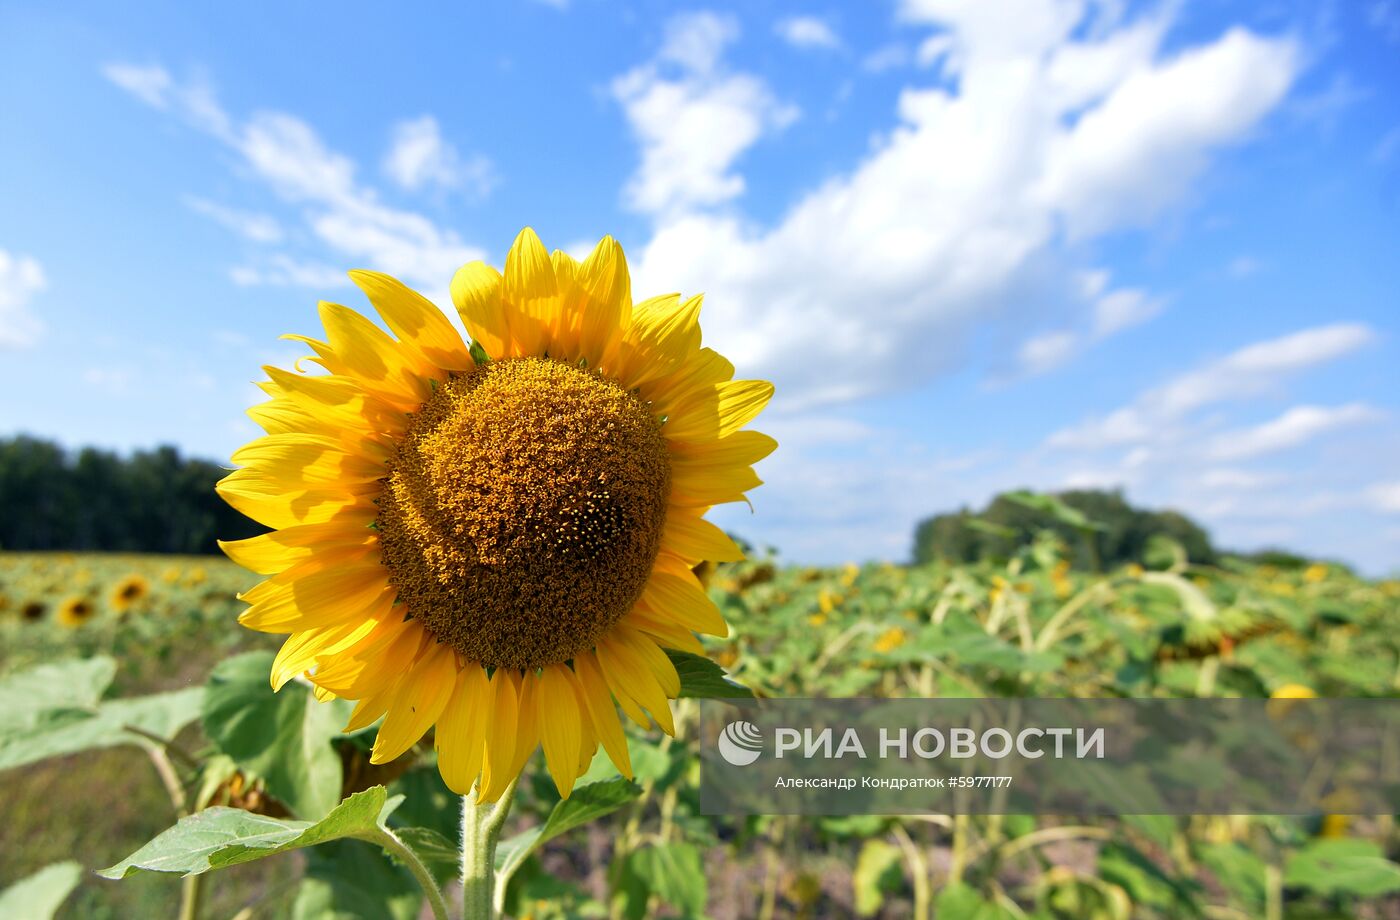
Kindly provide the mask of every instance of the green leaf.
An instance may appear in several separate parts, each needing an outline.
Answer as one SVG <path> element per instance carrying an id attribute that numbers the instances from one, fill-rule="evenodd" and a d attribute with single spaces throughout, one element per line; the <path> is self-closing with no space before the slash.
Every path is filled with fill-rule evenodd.
<path id="1" fill-rule="evenodd" d="M 172 738 L 197 718 L 202 691 L 198 688 L 186 689 L 143 697 L 113 700 L 97 703 L 88 709 L 51 709 L 37 714 L 29 728 L 0 732 L 0 769 L 7 769 L 54 757 L 100 748 L 147 743 L 135 729 L 167 739 Z"/>
<path id="2" fill-rule="evenodd" d="M 66 861 L 51 864 L 16 882 L 0 892 L 0 916 L 10 920 L 50 920 L 79 883 L 82 871 L 78 862 Z"/>
<path id="3" fill-rule="evenodd" d="M 903 883 L 900 852 L 898 848 L 883 839 L 874 838 L 866 841 L 860 850 L 852 877 L 857 915 L 864 917 L 872 916 L 881 910 L 885 895 L 899 890 Z"/>
<path id="4" fill-rule="evenodd" d="M 0 738 L 11 732 L 37 728 L 52 712 L 68 710 L 89 710 L 95 707 L 115 676 L 115 660 L 102 656 L 89 659 L 77 659 L 41 665 L 9 676 L 0 681 Z"/>
<path id="5" fill-rule="evenodd" d="M 703 915 L 707 898 L 707 880 L 698 848 L 689 843 L 669 843 L 644 848 L 633 852 L 629 857 L 630 870 L 642 880 L 651 892 L 669 904 L 679 909 L 687 916 Z"/>
<path id="6" fill-rule="evenodd" d="M 529 855 L 550 840 L 572 829 L 615 811 L 640 795 L 640 787 L 620 777 L 576 787 L 570 797 L 557 803 L 543 824 L 500 842 L 496 852 L 495 862 L 499 885 L 505 885 Z"/>
<path id="7" fill-rule="evenodd" d="M 753 699 L 753 692 L 747 688 L 727 679 L 724 670 L 715 662 L 707 658 L 678 650 L 666 649 L 666 653 L 680 676 L 681 686 L 679 698 L 716 698 L 723 699 L 742 698 Z"/>
<path id="8" fill-rule="evenodd" d="M 274 694 L 268 680 L 274 656 L 272 652 L 253 652 L 226 660 L 215 668 L 205 689 L 202 718 L 206 734 L 226 754 L 237 762 L 240 768 L 265 782 L 267 791 L 303 819 L 315 819 L 329 812 L 340 798 L 343 764 L 331 743 L 348 716 L 343 705 L 317 702 L 308 687 L 293 682 Z"/>
<path id="9" fill-rule="evenodd" d="M 946 886 L 939 894 L 935 903 L 935 915 L 941 920 L 1005 920 L 1013 915 L 999 905 L 985 898 L 975 889 L 964 883 L 958 882 Z"/>
<path id="10" fill-rule="evenodd" d="M 1385 858 L 1379 845 L 1371 841 L 1355 839 L 1329 839 L 1315 842 L 1289 859 L 1284 874 L 1285 885 L 1305 888 L 1325 896 L 1341 894 L 1372 898 L 1400 890 L 1400 867 Z"/>
<path id="11" fill-rule="evenodd" d="M 398 805 L 400 798 L 388 799 L 385 787 L 377 786 L 348 797 L 321 820 L 315 823 L 276 819 L 232 808 L 213 807 L 184 818 L 121 862 L 97 873 L 117 880 L 142 871 L 194 875 L 341 838 L 378 840 L 384 818 Z"/>
<path id="12" fill-rule="evenodd" d="M 306 874 L 298 890 L 292 912 L 292 920 L 415 920 L 420 914 L 423 898 L 422 890 L 406 869 L 395 865 L 382 853 L 353 841 L 332 841 L 309 852 Z"/>
<path id="13" fill-rule="evenodd" d="M 1237 904 L 1245 909 L 1250 916 L 1258 913 L 1264 905 L 1266 897 L 1265 864 L 1259 857 L 1239 843 L 1206 844 L 1200 848 L 1201 861 L 1232 896 Z"/>
<path id="14" fill-rule="evenodd" d="M 461 858 L 457 845 L 436 831 L 428 828 L 414 827 L 395 828 L 395 834 L 426 864 L 448 864 L 459 867 Z"/>

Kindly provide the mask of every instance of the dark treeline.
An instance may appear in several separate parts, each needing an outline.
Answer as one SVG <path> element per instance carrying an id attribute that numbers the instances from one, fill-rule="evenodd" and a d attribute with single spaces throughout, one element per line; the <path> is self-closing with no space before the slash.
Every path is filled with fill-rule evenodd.
<path id="1" fill-rule="evenodd" d="M 1141 561 L 1153 535 L 1169 536 L 1183 547 L 1190 562 L 1212 563 L 1217 556 L 1206 531 L 1188 517 L 1172 510 L 1156 511 L 1132 507 L 1118 490 L 1074 490 L 1056 493 L 1057 501 L 1082 515 L 1093 527 L 1080 526 L 1046 509 L 1032 507 L 1005 494 L 999 495 L 981 512 L 961 511 L 933 516 L 921 522 L 915 531 L 914 562 L 921 563 L 939 559 L 955 562 L 972 562 L 987 558 L 1007 558 L 1034 539 L 1037 534 L 1048 529 L 1063 538 L 1076 568 L 1087 569 Z"/>
<path id="2" fill-rule="evenodd" d="M 212 462 L 182 457 L 175 448 L 166 446 L 125 456 L 91 447 L 70 453 L 52 442 L 24 436 L 0 439 L 0 550 L 89 550 L 176 553 L 217 553 L 216 539 L 234 539 L 254 535 L 265 530 L 225 504 L 216 494 L 213 486 L 227 472 Z"/>

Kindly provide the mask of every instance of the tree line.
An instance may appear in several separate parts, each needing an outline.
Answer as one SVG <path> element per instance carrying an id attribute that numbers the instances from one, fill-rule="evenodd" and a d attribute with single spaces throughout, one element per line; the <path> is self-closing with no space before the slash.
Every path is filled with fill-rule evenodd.
<path id="1" fill-rule="evenodd" d="M 1172 510 L 1148 510 L 1131 506 L 1119 490 L 1070 490 L 1048 496 L 1022 492 L 1001 493 L 980 512 L 963 509 L 926 518 L 915 527 L 913 557 L 915 564 L 933 561 L 973 562 L 989 558 L 1008 558 L 1044 531 L 1052 531 L 1063 539 L 1075 568 L 1096 569 L 1142 560 L 1154 535 L 1169 537 L 1181 546 L 1192 563 L 1215 563 L 1217 554 L 1206 531 L 1185 515 Z"/>
<path id="2" fill-rule="evenodd" d="M 225 504 L 214 491 L 215 484 L 228 472 L 210 461 L 182 457 L 175 447 L 163 446 L 125 456 L 92 447 L 70 452 L 50 441 L 20 436 L 0 439 L 0 549 L 149 552 L 162 553 L 217 553 L 217 539 L 236 539 L 262 533 L 265 529 Z"/>

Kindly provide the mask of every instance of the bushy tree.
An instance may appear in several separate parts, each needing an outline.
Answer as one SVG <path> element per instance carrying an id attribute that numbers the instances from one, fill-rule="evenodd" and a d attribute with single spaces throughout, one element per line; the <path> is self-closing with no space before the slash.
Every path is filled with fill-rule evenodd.
<path id="1" fill-rule="evenodd" d="M 1142 560 L 1149 540 L 1157 535 L 1170 537 L 1183 547 L 1190 562 L 1211 563 L 1217 557 L 1205 530 L 1182 514 L 1170 510 L 1156 511 L 1132 507 L 1118 490 L 1070 490 L 1039 501 L 1030 492 L 1000 493 L 979 513 L 964 509 L 927 518 L 916 527 L 913 554 L 915 564 L 939 559 L 957 562 L 971 562 L 986 558 L 1007 558 L 1031 542 L 1043 531 L 1055 532 L 1071 550 L 1074 566 L 1087 569 Z"/>
<path id="2" fill-rule="evenodd" d="M 174 447 L 165 446 L 124 456 L 90 447 L 70 454 L 52 442 L 22 436 L 0 440 L 0 548 L 11 550 L 101 550 L 134 552 L 217 553 L 216 539 L 238 539 L 264 530 L 228 506 L 214 493 L 214 485 L 226 472 L 214 463 L 182 457 Z"/>

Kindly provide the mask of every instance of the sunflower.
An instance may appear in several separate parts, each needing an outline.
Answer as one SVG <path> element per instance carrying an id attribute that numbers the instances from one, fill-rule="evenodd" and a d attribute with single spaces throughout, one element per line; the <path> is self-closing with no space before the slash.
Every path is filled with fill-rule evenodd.
<path id="1" fill-rule="evenodd" d="M 733 379 L 734 365 L 700 343 L 700 296 L 663 295 L 634 304 L 622 248 L 606 236 L 581 264 L 559 250 L 550 254 L 528 227 L 515 239 L 502 273 L 479 261 L 462 267 L 451 281 L 451 297 L 473 341 L 470 348 L 435 305 L 389 276 L 367 271 L 350 272 L 393 336 L 348 307 L 321 303 L 325 341 L 298 336 L 327 374 L 309 375 L 268 367 L 267 401 L 249 412 L 268 433 L 233 455 L 238 468 L 218 485 L 224 500 L 274 532 L 221 545 L 233 560 L 269 578 L 239 597 L 250 605 L 239 621 L 257 631 L 291 634 L 273 664 L 273 688 L 306 674 L 320 697 L 357 700 L 347 732 L 382 720 L 371 756 L 376 764 L 396 759 L 433 727 L 441 775 L 455 792 L 495 802 L 539 746 L 561 795 L 566 797 L 601 745 L 622 774 L 632 774 L 618 709 L 639 726 L 674 732 L 669 703 L 681 686 L 667 649 L 704 653 L 696 634 L 727 635 L 726 624 L 692 570 L 699 562 L 741 560 L 741 548 L 702 516 L 715 504 L 739 501 L 760 482 L 750 467 L 777 447 L 770 437 L 742 429 L 773 395 L 769 382 Z"/>
<path id="2" fill-rule="evenodd" d="M 47 607 L 44 602 L 37 600 L 28 600 L 21 605 L 20 610 L 21 619 L 26 622 L 36 622 L 43 619 L 47 611 Z"/>
<path id="3" fill-rule="evenodd" d="M 95 605 L 88 598 L 79 596 L 70 596 L 62 601 L 57 610 L 56 617 L 58 623 L 66 627 L 75 628 L 82 625 L 92 618 L 96 611 Z"/>
<path id="4" fill-rule="evenodd" d="M 124 577 L 114 585 L 110 595 L 110 603 L 113 609 L 121 613 L 128 612 L 146 598 L 150 593 L 150 584 L 148 580 L 139 574 L 133 573 Z"/>

